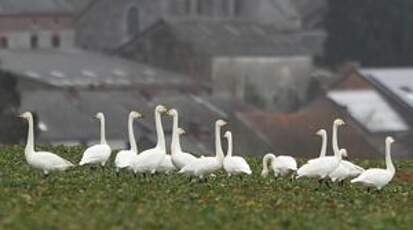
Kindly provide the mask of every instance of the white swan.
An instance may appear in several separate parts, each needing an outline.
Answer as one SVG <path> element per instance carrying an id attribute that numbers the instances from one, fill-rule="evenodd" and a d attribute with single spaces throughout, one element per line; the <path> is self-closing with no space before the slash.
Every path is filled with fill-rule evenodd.
<path id="1" fill-rule="evenodd" d="M 309 161 L 297 170 L 297 179 L 303 177 L 312 177 L 319 178 L 321 182 L 321 180 L 323 180 L 332 172 L 338 167 L 341 161 L 342 157 L 346 153 L 342 150 L 339 150 L 341 151 L 335 153 L 334 156 L 327 156 L 315 159 Z"/>
<path id="2" fill-rule="evenodd" d="M 391 159 L 391 144 L 394 143 L 394 139 L 391 137 L 387 137 L 385 141 L 385 153 L 386 169 L 372 168 L 365 171 L 355 179 L 351 180 L 351 183 L 356 183 L 358 182 L 368 187 L 374 187 L 379 190 L 380 190 L 390 182 L 394 176 L 396 171 Z"/>
<path id="3" fill-rule="evenodd" d="M 93 165 L 99 164 L 104 167 L 106 163 L 109 159 L 111 154 L 111 149 L 109 145 L 107 143 L 105 135 L 105 117 L 103 113 L 99 112 L 100 113 L 97 113 L 95 117 L 100 121 L 100 143 L 87 148 L 83 154 L 81 161 L 79 163 L 80 166 L 88 164 Z"/>
<path id="4" fill-rule="evenodd" d="M 221 143 L 221 128 L 228 123 L 222 120 L 217 120 L 215 124 L 215 147 L 216 157 L 202 157 L 197 159 L 191 163 L 180 170 L 179 173 L 187 175 L 199 177 L 200 179 L 204 179 L 204 177 L 222 168 L 223 164 L 224 156 Z"/>
<path id="5" fill-rule="evenodd" d="M 25 119 L 28 121 L 28 130 L 27 143 L 25 149 L 25 157 L 28 164 L 32 167 L 36 169 L 42 170 L 44 175 L 47 176 L 49 172 L 56 171 L 64 171 L 69 168 L 74 166 L 72 163 L 62 158 L 55 154 L 48 152 L 42 152 L 44 151 L 39 152 L 35 151 L 34 144 L 33 117 L 30 112 L 25 112 L 18 116 Z"/>
<path id="6" fill-rule="evenodd" d="M 171 155 L 173 164 L 179 169 L 180 169 L 196 160 L 197 158 L 191 154 L 182 151 L 182 149 L 180 143 L 180 135 L 184 134 L 185 130 L 178 128 L 178 114 L 177 110 L 173 109 L 168 110 L 168 115 L 173 117 L 172 139 L 171 144 Z"/>
<path id="7" fill-rule="evenodd" d="M 128 121 L 128 134 L 130 146 L 130 150 L 122 150 L 117 153 L 114 163 L 115 163 L 116 172 L 119 173 L 119 170 L 125 168 L 132 169 L 131 167 L 131 163 L 135 160 L 136 160 L 138 152 L 138 149 L 135 138 L 133 124 L 135 119 L 141 118 L 142 116 L 139 112 L 133 111 L 132 110 L 129 114 Z"/>
<path id="8" fill-rule="evenodd" d="M 345 179 L 354 177 L 359 175 L 365 170 L 359 166 L 356 165 L 351 162 L 346 160 L 342 160 L 340 163 L 339 167 L 330 174 L 329 176 L 333 183 L 334 182 L 344 182 Z M 334 122 L 333 128 L 332 145 L 334 153 L 340 151 L 338 144 L 338 126 L 344 123 L 338 119 Z M 343 156 L 348 157 L 346 148 L 343 150 L 344 154 Z M 338 125 L 336 123 L 337 121 Z"/>
<path id="9" fill-rule="evenodd" d="M 252 173 L 250 167 L 244 158 L 239 156 L 232 156 L 233 146 L 233 141 L 232 134 L 230 131 L 226 131 L 224 135 L 227 139 L 228 144 L 227 153 L 223 161 L 223 167 L 226 172 L 227 172 L 228 176 L 234 175 L 243 174 L 251 175 Z"/>
<path id="10" fill-rule="evenodd" d="M 163 127 L 161 118 L 162 114 L 166 113 L 167 109 L 162 105 L 158 105 L 155 109 L 154 115 L 155 117 L 155 121 L 157 137 L 157 143 L 155 147 L 151 149 L 146 150 L 139 154 L 136 159 L 132 164 L 133 170 L 136 174 L 138 172 L 143 173 L 148 172 L 152 174 L 156 172 L 158 168 L 164 159 L 166 155 L 165 139 Z"/>
<path id="11" fill-rule="evenodd" d="M 263 158 L 263 169 L 261 173 L 261 176 L 265 177 L 268 175 L 269 171 L 268 165 L 268 161 L 270 161 L 270 169 L 272 169 L 275 177 L 288 175 L 291 171 L 296 171 L 297 169 L 297 163 L 295 159 L 293 158 L 294 157 L 281 155 L 276 157 L 273 153 L 267 153 Z"/>
<path id="12" fill-rule="evenodd" d="M 325 129 L 321 129 L 315 134 L 321 136 L 322 140 L 322 144 L 319 157 L 322 158 L 320 157 L 324 157 L 326 156 L 327 148 L 327 131 Z"/>

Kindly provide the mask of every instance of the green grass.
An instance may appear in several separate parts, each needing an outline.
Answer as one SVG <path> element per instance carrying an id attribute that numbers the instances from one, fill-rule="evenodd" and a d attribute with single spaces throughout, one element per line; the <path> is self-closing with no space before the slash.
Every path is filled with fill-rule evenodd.
<path id="1" fill-rule="evenodd" d="M 141 177 L 135 178 L 126 172 L 120 177 L 116 177 L 111 168 L 92 170 L 85 168 L 76 168 L 67 172 L 54 174 L 44 179 L 40 173 L 29 168 L 24 160 L 23 147 L 19 146 L 0 147 L 0 229 L 150 229 L 281 229 L 410 229 L 413 224 L 413 184 L 396 178 L 382 193 L 367 193 L 364 188 L 347 184 L 344 188 L 334 187 L 330 189 L 324 188 L 317 190 L 318 184 L 311 180 L 301 180 L 293 182 L 286 179 L 262 178 L 258 175 L 261 169 L 260 160 L 249 160 L 254 172 L 253 176 L 242 179 L 236 177 L 228 178 L 222 173 L 204 184 L 189 182 L 187 178 L 177 175 L 165 176 L 161 175 L 148 179 Z M 79 162 L 82 148 L 70 148 L 56 147 L 48 148 L 74 162 Z M 413 162 L 397 162 L 399 172 L 413 172 Z M 383 166 L 383 162 L 360 161 L 363 166 Z"/>

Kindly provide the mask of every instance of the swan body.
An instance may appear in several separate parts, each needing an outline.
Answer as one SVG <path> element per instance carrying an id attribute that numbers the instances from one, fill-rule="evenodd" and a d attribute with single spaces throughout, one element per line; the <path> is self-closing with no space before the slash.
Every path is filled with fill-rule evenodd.
<path id="1" fill-rule="evenodd" d="M 157 169 L 157 172 L 162 172 L 168 174 L 173 171 L 177 170 L 177 169 L 174 164 L 173 164 L 171 155 L 167 154 L 163 160 L 160 164 Z"/>
<path id="2" fill-rule="evenodd" d="M 158 105 L 155 109 L 155 121 L 157 137 L 157 144 L 153 149 L 146 150 L 139 154 L 132 164 L 133 171 L 136 173 L 138 172 L 143 173 L 148 172 L 152 174 L 156 172 L 164 159 L 166 155 L 166 151 L 165 142 L 164 132 L 162 124 L 161 115 L 167 112 L 167 109 L 162 105 Z M 163 170 L 160 167 L 159 170 Z"/>
<path id="3" fill-rule="evenodd" d="M 232 138 L 232 134 L 229 130 L 223 135 L 227 138 L 228 144 L 227 154 L 223 161 L 223 166 L 225 171 L 227 172 L 228 176 L 242 174 L 252 175 L 252 172 L 249 165 L 248 164 L 245 159 L 239 156 L 232 156 L 233 142 Z"/>
<path id="4" fill-rule="evenodd" d="M 364 169 L 363 168 L 352 163 L 348 161 L 344 160 L 342 160 L 336 170 L 335 170 L 328 176 L 330 177 L 332 182 L 340 182 L 348 178 L 353 178 L 359 175 L 364 172 Z"/>
<path id="5" fill-rule="evenodd" d="M 172 142 L 171 140 L 171 156 L 172 162 L 177 169 L 181 169 L 192 162 L 197 159 L 196 157 L 189 153 L 183 152 L 180 143 L 180 136 L 184 134 L 185 134 L 185 130 L 181 129 L 183 128 L 178 128 L 178 112 L 174 109 L 172 109 L 168 111 L 168 115 L 173 117 Z"/>
<path id="6" fill-rule="evenodd" d="M 117 153 L 114 163 L 115 163 L 116 172 L 119 172 L 120 169 L 128 168 L 126 169 L 132 170 L 132 166 L 131 164 L 136 160 L 138 152 L 138 150 L 134 134 L 133 127 L 133 123 L 134 119 L 141 118 L 142 116 L 141 114 L 135 111 L 131 111 L 129 115 L 128 122 L 128 131 L 129 141 L 131 148 L 128 150 L 122 150 Z"/>
<path id="7" fill-rule="evenodd" d="M 345 155 L 344 149 L 341 149 L 340 151 L 333 156 L 328 156 L 315 159 L 312 160 L 308 162 L 301 167 L 297 170 L 297 179 L 301 177 L 305 177 L 314 178 L 324 179 L 335 170 L 336 170 L 339 165 L 341 161 L 342 155 Z"/>
<path id="8" fill-rule="evenodd" d="M 223 165 L 224 155 L 222 148 L 221 141 L 221 127 L 227 124 L 224 120 L 217 120 L 215 124 L 215 143 L 216 157 L 202 157 L 195 160 L 191 163 L 182 168 L 179 173 L 191 176 L 199 177 L 201 179 L 208 175 L 221 169 Z"/>
<path id="9" fill-rule="evenodd" d="M 91 165 L 95 165 L 99 164 L 104 167 L 106 163 L 109 159 L 111 154 L 111 149 L 109 145 L 107 144 L 105 136 L 105 118 L 103 113 L 96 113 L 96 118 L 100 120 L 100 144 L 94 145 L 86 149 L 79 164 L 80 166 L 88 164 Z"/>
<path id="10" fill-rule="evenodd" d="M 68 161 L 53 153 L 41 151 L 42 152 L 36 152 L 34 149 L 34 144 L 33 117 L 30 112 L 26 112 L 18 116 L 27 120 L 28 120 L 28 132 L 27 143 L 25 149 L 25 157 L 27 162 L 30 166 L 43 172 L 43 174 L 47 176 L 50 172 L 57 171 L 64 171 L 74 166 L 75 165 Z"/>
<path id="11" fill-rule="evenodd" d="M 351 179 L 351 183 L 360 183 L 365 186 L 368 187 L 374 187 L 378 190 L 380 190 L 390 182 L 393 178 L 395 174 L 395 168 L 392 162 L 391 157 L 391 144 L 394 143 L 394 139 L 391 137 L 387 137 L 385 143 L 386 141 L 386 152 L 385 157 L 386 165 L 386 169 L 373 168 L 371 169 L 366 170 L 362 173 L 356 178 L 352 180 Z"/>
<path id="12" fill-rule="evenodd" d="M 294 157 L 281 155 L 276 157 L 273 153 L 269 153 L 264 156 L 263 161 L 263 169 L 261 173 L 262 176 L 265 177 L 267 176 L 269 172 L 268 165 L 268 161 L 270 161 L 270 169 L 273 170 L 274 174 L 275 177 L 288 175 L 291 171 L 296 171 L 297 169 L 297 164 L 296 160 L 293 158 Z"/>

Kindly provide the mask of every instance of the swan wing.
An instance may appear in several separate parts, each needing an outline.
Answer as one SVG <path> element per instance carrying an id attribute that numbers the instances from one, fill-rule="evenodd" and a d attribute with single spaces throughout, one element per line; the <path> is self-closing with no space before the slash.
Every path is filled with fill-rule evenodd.
<path id="1" fill-rule="evenodd" d="M 115 160 L 115 166 L 118 168 L 124 168 L 130 166 L 131 162 L 136 159 L 137 155 L 134 151 L 128 150 L 122 150 L 117 153 Z"/>
<path id="2" fill-rule="evenodd" d="M 107 145 L 102 145 L 98 144 L 100 145 L 95 145 L 90 147 L 86 149 L 79 164 L 81 165 L 88 164 L 94 164 L 99 163 L 106 162 L 110 156 L 111 150 L 109 146 Z"/>
<path id="3" fill-rule="evenodd" d="M 343 160 L 341 162 L 342 165 L 348 169 L 349 169 L 349 173 L 353 176 L 356 176 L 360 174 L 365 171 L 365 169 L 349 161 Z"/>
<path id="4" fill-rule="evenodd" d="M 252 172 L 249 165 L 248 164 L 244 158 L 237 156 L 233 157 L 231 157 L 224 159 L 224 169 L 229 173 L 241 173 L 251 174 Z"/>
<path id="5" fill-rule="evenodd" d="M 274 162 L 275 163 L 277 168 L 288 169 L 293 170 L 297 170 L 297 163 L 295 159 L 293 157 L 289 156 L 278 156 Z"/>
<path id="6" fill-rule="evenodd" d="M 146 150 L 139 154 L 136 159 L 134 163 L 134 167 L 139 171 L 148 171 L 155 172 L 158 167 L 161 163 L 166 155 L 165 152 L 162 151 L 156 148 Z"/>
<path id="7" fill-rule="evenodd" d="M 391 173 L 384 169 L 368 169 L 361 174 L 356 178 L 350 181 L 353 183 L 359 182 L 368 185 L 372 186 L 381 187 L 385 185 L 392 179 L 393 175 L 391 175 Z"/>
<path id="8" fill-rule="evenodd" d="M 166 155 L 160 164 L 157 168 L 157 171 L 162 172 L 168 172 L 176 170 L 176 168 L 174 164 L 173 165 L 171 157 L 170 155 Z"/>
<path id="9" fill-rule="evenodd" d="M 180 169 L 193 162 L 193 161 L 197 159 L 196 157 L 191 154 L 183 152 L 181 152 L 179 153 L 174 154 L 170 157 L 172 157 L 172 161 L 175 166 L 175 167 L 180 168 Z"/>
<path id="10" fill-rule="evenodd" d="M 75 166 L 69 161 L 53 153 L 47 152 L 36 152 L 33 157 L 32 162 L 35 166 L 41 169 L 52 170 L 65 170 L 70 167 L 71 167 Z"/>

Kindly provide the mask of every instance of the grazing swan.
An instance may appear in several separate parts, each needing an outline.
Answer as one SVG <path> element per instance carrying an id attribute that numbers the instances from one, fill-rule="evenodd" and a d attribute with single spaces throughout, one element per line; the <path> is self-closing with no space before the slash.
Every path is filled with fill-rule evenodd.
<path id="1" fill-rule="evenodd" d="M 119 173 L 119 170 L 122 169 L 126 168 L 131 169 L 131 164 L 136 158 L 138 153 L 138 149 L 135 138 L 133 124 L 135 119 L 141 118 L 142 116 L 139 112 L 133 111 L 132 110 L 129 114 L 128 123 L 128 134 L 130 146 L 130 150 L 122 150 L 117 153 L 115 160 L 115 164 L 116 172 Z"/>
<path id="2" fill-rule="evenodd" d="M 185 130 L 178 128 L 178 114 L 177 110 L 173 109 L 172 109 L 168 111 L 168 115 L 173 117 L 172 142 L 171 140 L 171 153 L 172 161 L 176 168 L 180 169 L 196 160 L 197 158 L 191 154 L 182 151 L 182 149 L 180 143 L 180 135 L 185 134 Z"/>
<path id="3" fill-rule="evenodd" d="M 251 175 L 252 173 L 250 167 L 244 158 L 239 156 L 232 156 L 233 146 L 233 141 L 232 134 L 230 131 L 226 131 L 224 135 L 227 139 L 228 146 L 227 150 L 227 154 L 224 159 L 223 162 L 223 166 L 228 175 L 229 176 L 233 175 L 244 174 Z"/>
<path id="4" fill-rule="evenodd" d="M 179 173 L 198 177 L 203 180 L 205 176 L 217 171 L 222 168 L 224 158 L 224 154 L 222 149 L 221 140 L 221 128 L 228 123 L 220 119 L 216 121 L 215 126 L 215 145 L 216 157 L 202 157 L 197 159 L 191 163 L 180 170 Z"/>
<path id="5" fill-rule="evenodd" d="M 151 149 L 146 150 L 139 154 L 136 159 L 133 163 L 133 170 L 136 174 L 138 172 L 143 173 L 148 172 L 152 174 L 156 172 L 158 168 L 164 159 L 166 155 L 165 139 L 161 116 L 167 112 L 167 109 L 162 105 L 158 105 L 155 109 L 154 115 L 155 117 L 155 122 L 157 137 L 157 143 L 155 147 Z"/>
<path id="6" fill-rule="evenodd" d="M 268 165 L 268 161 L 270 161 L 270 169 L 272 169 L 275 177 L 288 175 L 291 171 L 296 171 L 297 169 L 297 163 L 295 159 L 293 158 L 294 157 L 281 155 L 277 157 L 272 153 L 269 153 L 264 156 L 263 161 L 263 169 L 261 173 L 261 176 L 265 177 L 268 175 L 269 171 Z"/>
<path id="7" fill-rule="evenodd" d="M 100 144 L 97 144 L 90 147 L 86 149 L 79 164 L 80 166 L 88 164 L 93 165 L 99 164 L 104 167 L 106 163 L 109 159 L 111 154 L 111 149 L 109 145 L 107 143 L 105 135 L 105 117 L 103 113 L 99 112 L 100 113 L 97 113 L 95 117 L 100 120 Z"/>
<path id="8" fill-rule="evenodd" d="M 333 183 L 334 182 L 344 182 L 345 179 L 355 177 L 361 174 L 364 170 L 364 169 L 359 166 L 356 165 L 351 162 L 346 160 L 342 160 L 340 163 L 339 167 L 330 174 L 329 176 Z M 338 127 L 333 125 L 333 132 L 332 143 L 333 151 L 335 152 L 339 152 L 338 139 Z M 347 156 L 347 151 L 348 150 L 344 149 L 345 156 Z"/>
<path id="9" fill-rule="evenodd" d="M 386 169 L 380 169 L 376 168 L 368 169 L 356 178 L 352 180 L 351 179 L 351 183 L 356 183 L 358 182 L 368 187 L 374 187 L 378 190 L 380 190 L 385 186 L 391 181 L 395 174 L 395 168 L 392 162 L 391 157 L 391 144 L 394 143 L 394 139 L 391 137 L 387 137 L 385 141 L 385 153 Z"/>
<path id="10" fill-rule="evenodd" d="M 72 163 L 62 158 L 55 154 L 48 152 L 36 152 L 34 146 L 33 116 L 30 112 L 26 112 L 18 116 L 25 119 L 28 121 L 28 130 L 27 143 L 25 149 L 25 157 L 28 164 L 32 167 L 36 169 L 42 170 L 44 175 L 47 176 L 49 172 L 56 171 L 64 171 L 69 168 L 74 166 Z"/>

